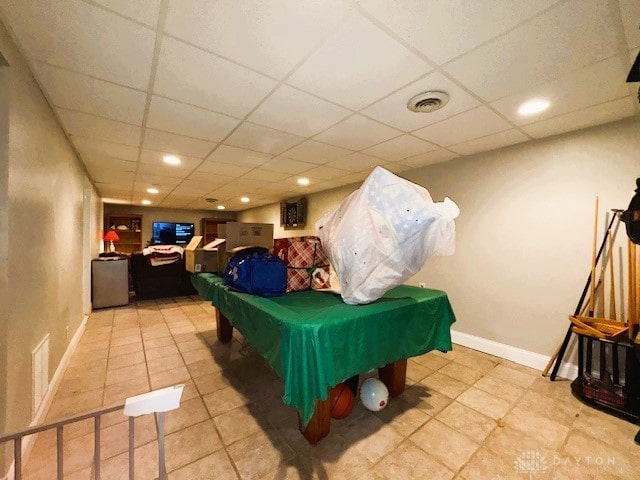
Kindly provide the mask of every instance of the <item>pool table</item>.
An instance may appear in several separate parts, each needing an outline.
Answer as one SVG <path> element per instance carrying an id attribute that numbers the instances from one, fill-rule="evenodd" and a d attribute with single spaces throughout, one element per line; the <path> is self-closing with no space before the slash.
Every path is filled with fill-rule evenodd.
<path id="1" fill-rule="evenodd" d="M 283 401 L 298 410 L 302 433 L 309 442 L 316 443 L 329 434 L 330 418 L 329 389 L 348 378 L 377 368 L 381 380 L 387 385 L 391 398 L 400 394 L 404 391 L 407 359 L 433 350 L 448 351 L 452 348 L 450 330 L 455 318 L 447 295 L 441 291 L 402 285 L 394 288 L 377 301 L 367 305 L 346 305 L 337 294 L 310 290 L 290 293 L 280 297 L 267 298 L 236 292 L 228 288 L 221 277 L 206 273 L 192 275 L 192 283 L 201 296 L 216 308 L 217 335 L 221 342 L 230 342 L 234 326 L 265 359 L 285 383 Z"/>

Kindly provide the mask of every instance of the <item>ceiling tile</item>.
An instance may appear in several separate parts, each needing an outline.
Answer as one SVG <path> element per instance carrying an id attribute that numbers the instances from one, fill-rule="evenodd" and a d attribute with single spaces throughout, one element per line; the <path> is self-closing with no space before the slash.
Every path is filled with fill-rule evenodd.
<path id="1" fill-rule="evenodd" d="M 312 179 L 325 180 L 331 180 L 348 174 L 349 172 L 344 169 L 340 169 L 328 167 L 323 165 L 314 168 L 304 173 L 306 176 Z"/>
<path id="2" fill-rule="evenodd" d="M 46 64 L 37 61 L 34 65 L 39 83 L 46 92 L 55 106 L 109 118 L 115 120 L 137 125 L 141 125 L 145 107 L 146 94 L 141 91 L 117 85 Z"/>
<path id="3" fill-rule="evenodd" d="M 180 184 L 173 190 L 171 195 L 198 196 L 205 195 L 212 191 L 215 187 L 211 182 L 205 182 L 193 180 L 185 180 Z"/>
<path id="4" fill-rule="evenodd" d="M 416 131 L 412 133 L 419 137 L 439 145 L 444 146 L 452 145 L 509 129 L 512 126 L 492 111 L 485 107 L 478 107 L 474 109 L 463 113 Z"/>
<path id="5" fill-rule="evenodd" d="M 462 155 L 467 155 L 499 148 L 529 140 L 530 138 L 518 130 L 512 129 L 462 143 L 448 147 L 451 150 Z"/>
<path id="6" fill-rule="evenodd" d="M 266 125 L 301 136 L 311 136 L 342 120 L 351 114 L 350 111 L 283 84 L 282 86 L 271 95 L 247 118 L 251 121 L 262 125 Z"/>
<path id="7" fill-rule="evenodd" d="M 161 166 L 165 166 L 179 170 L 185 170 L 190 171 L 197 167 L 203 160 L 199 158 L 182 155 L 178 156 L 181 161 L 180 165 L 175 166 L 167 165 L 162 158 L 171 152 L 164 152 L 147 149 L 143 149 L 140 156 L 140 163 Z"/>
<path id="8" fill-rule="evenodd" d="M 630 93 L 625 82 L 628 71 L 626 67 L 627 61 L 617 56 L 589 66 L 562 76 L 558 79 L 497 101 L 491 105 L 515 123 L 521 125 L 531 123 L 626 96 Z M 536 115 L 525 117 L 518 115 L 517 110 L 522 103 L 533 98 L 543 98 L 550 102 L 550 108 Z"/>
<path id="9" fill-rule="evenodd" d="M 480 102 L 439 72 L 432 72 L 423 78 L 364 109 L 362 113 L 379 121 L 408 132 L 437 122 L 454 115 L 478 106 Z M 427 91 L 442 91 L 448 93 L 450 98 L 447 104 L 439 110 L 429 113 L 418 113 L 408 110 L 407 103 L 411 98 L 418 94 Z"/>
<path id="10" fill-rule="evenodd" d="M 394 137 L 399 136 L 401 132 L 392 128 L 369 119 L 360 115 L 356 114 L 325 131 L 315 137 L 317 140 L 342 147 L 354 150 L 359 150 L 387 140 Z"/>
<path id="11" fill-rule="evenodd" d="M 38 60 L 60 66 L 71 68 L 85 74 L 143 90 L 148 87 L 155 39 L 155 33 L 149 29 L 80 0 L 60 0 L 53 5 L 50 0 L 8 0 L 3 3 L 6 19 L 19 38 L 21 45 L 32 60 Z"/>
<path id="12" fill-rule="evenodd" d="M 244 166 L 253 168 L 263 164 L 272 158 L 272 155 L 230 146 L 226 145 L 221 145 L 206 159 L 208 160 L 217 162 Z"/>
<path id="13" fill-rule="evenodd" d="M 187 177 L 190 171 L 187 169 L 178 168 L 166 165 L 160 165 L 149 163 L 140 163 L 138 170 L 139 180 L 144 180 L 148 179 L 150 175 L 154 176 L 171 177 L 178 179 L 183 179 Z"/>
<path id="14" fill-rule="evenodd" d="M 368 0 L 360 2 L 363 7 L 381 22 L 398 34 L 401 38 L 435 62 L 441 64 L 512 28 L 558 1 L 559 0 L 530 0 L 518 3 L 517 8 L 512 2 L 501 0 L 484 0 L 480 2 L 463 0 L 428 1 L 420 0 Z"/>
<path id="15" fill-rule="evenodd" d="M 257 169 L 252 170 L 243 176 L 241 180 L 250 179 L 255 179 L 262 180 L 270 182 L 279 182 L 291 177 L 291 174 L 289 173 L 276 172 L 271 170 L 257 168 Z"/>
<path id="16" fill-rule="evenodd" d="M 278 156 L 270 160 L 261 166 L 262 169 L 268 169 L 275 172 L 288 173 L 294 175 L 306 171 L 316 166 L 310 163 L 299 161 L 282 156 Z"/>
<path id="17" fill-rule="evenodd" d="M 154 86 L 154 93 L 193 105 L 241 118 L 251 111 L 276 85 L 276 81 L 195 47 L 165 36 L 163 39 Z"/>
<path id="18" fill-rule="evenodd" d="M 139 149 L 136 147 L 109 142 L 73 135 L 71 135 L 72 142 L 80 154 L 81 156 L 88 155 L 103 155 L 122 159 L 135 162 L 138 157 L 138 153 Z"/>
<path id="19" fill-rule="evenodd" d="M 174 186 L 166 186 L 155 184 L 138 179 L 136 179 L 133 188 L 134 192 L 138 193 L 142 193 L 149 196 L 150 199 L 159 199 L 164 198 L 168 192 L 172 190 Z M 149 187 L 154 187 L 159 190 L 159 194 L 151 194 L 146 191 Z"/>
<path id="20" fill-rule="evenodd" d="M 217 144 L 215 143 L 195 138 L 188 137 L 167 132 L 146 128 L 143 146 L 150 149 L 164 151 L 171 153 L 180 154 L 195 157 L 202 158 L 206 157 Z"/>
<path id="21" fill-rule="evenodd" d="M 139 168 L 138 175 L 135 181 L 142 182 L 146 182 L 150 184 L 156 185 L 163 190 L 167 191 L 172 190 L 174 186 L 178 185 L 182 181 L 180 178 L 168 176 L 160 175 L 153 173 L 153 169 L 148 165 L 141 165 L 141 169 L 145 170 L 146 169 L 151 170 L 151 173 L 147 172 L 141 172 Z"/>
<path id="22" fill-rule="evenodd" d="M 118 169 L 109 169 L 101 167 L 87 166 L 87 168 L 92 177 L 95 182 L 110 183 L 121 185 L 127 185 L 132 186 L 135 175 L 133 172 L 124 172 Z"/>
<path id="23" fill-rule="evenodd" d="M 318 164 L 325 164 L 332 160 L 343 157 L 351 153 L 351 151 L 343 148 L 311 140 L 306 140 L 306 141 L 288 150 L 281 155 L 284 156 L 303 161 Z"/>
<path id="24" fill-rule="evenodd" d="M 92 171 L 97 171 L 100 169 L 113 170 L 117 170 L 125 172 L 135 172 L 137 167 L 137 162 L 120 159 L 103 155 L 88 154 L 82 156 L 83 163 Z"/>
<path id="25" fill-rule="evenodd" d="M 401 163 L 410 167 L 415 168 L 421 167 L 450 160 L 459 156 L 459 155 L 445 149 L 441 149 L 435 151 L 422 154 L 402 160 Z"/>
<path id="26" fill-rule="evenodd" d="M 300 66 L 287 81 L 287 83 L 319 96 L 356 110 L 360 109 L 390 93 L 398 88 L 430 71 L 432 67 L 357 13 L 349 20 Z"/>
<path id="27" fill-rule="evenodd" d="M 615 55 L 617 48 L 616 26 L 606 0 L 571 0 L 560 4 L 539 17 L 463 56 L 445 67 L 448 72 L 485 100 L 491 101 L 557 78 L 561 75 Z"/>
<path id="28" fill-rule="evenodd" d="M 94 0 L 95 2 L 104 6 L 120 14 L 155 28 L 158 21 L 160 6 L 160 0 L 138 0 L 134 2 L 130 0 Z"/>
<path id="29" fill-rule="evenodd" d="M 326 167 L 335 168 L 352 171 L 353 172 L 360 172 L 364 170 L 370 171 L 372 169 L 376 166 L 381 164 L 383 161 L 375 157 L 361 153 L 356 152 L 338 160 L 326 164 Z M 308 175 L 312 175 L 312 171 L 310 170 Z"/>
<path id="30" fill-rule="evenodd" d="M 238 177 L 250 171 L 254 166 L 247 166 L 228 163 L 224 163 L 208 159 L 203 162 L 197 169 L 198 172 L 202 172 L 213 173 L 230 177 Z"/>
<path id="31" fill-rule="evenodd" d="M 58 108 L 56 111 L 65 130 L 69 134 L 133 146 L 138 146 L 140 141 L 140 127 L 119 122 L 67 109 Z"/>
<path id="32" fill-rule="evenodd" d="M 214 172 L 210 172 L 199 169 L 193 172 L 192 172 L 188 179 L 205 182 L 210 182 L 217 187 L 228 183 L 234 180 L 238 176 L 233 176 L 221 174 Z"/>
<path id="33" fill-rule="evenodd" d="M 288 72 L 323 38 L 336 27 L 350 8 L 348 3 L 341 0 L 330 0 L 318 2 L 301 2 L 297 0 L 281 0 L 274 2 L 255 0 L 239 2 L 235 0 L 170 0 L 166 24 L 166 31 L 177 37 L 220 54 L 264 73 L 281 78 Z"/>
<path id="34" fill-rule="evenodd" d="M 153 95 L 151 102 L 147 123 L 149 127 L 181 135 L 217 142 L 221 140 L 238 125 L 239 121 L 231 117 Z"/>
<path id="35" fill-rule="evenodd" d="M 540 138 L 614 121 L 629 116 L 636 114 L 635 106 L 634 104 L 638 101 L 632 97 L 625 98 L 594 106 L 581 110 L 531 124 L 523 127 L 526 132 L 535 138 Z"/>
<path id="36" fill-rule="evenodd" d="M 640 47 L 640 28 L 639 24 L 640 14 L 640 2 L 637 0 L 618 0 L 622 20 L 628 46 L 629 49 L 637 47 Z"/>
<path id="37" fill-rule="evenodd" d="M 237 129 L 225 140 L 225 144 L 271 154 L 276 155 L 303 141 L 303 138 L 298 136 L 245 122 Z"/>
<path id="38" fill-rule="evenodd" d="M 429 151 L 435 150 L 440 147 L 433 144 L 409 135 L 403 135 L 364 150 L 363 153 L 369 154 L 390 161 L 395 161 Z"/>

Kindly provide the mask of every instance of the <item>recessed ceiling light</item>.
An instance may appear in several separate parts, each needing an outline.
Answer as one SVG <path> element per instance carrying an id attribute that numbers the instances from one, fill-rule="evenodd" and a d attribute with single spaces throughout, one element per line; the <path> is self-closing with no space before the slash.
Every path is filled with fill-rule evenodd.
<path id="1" fill-rule="evenodd" d="M 547 109 L 550 105 L 549 101 L 542 99 L 533 99 L 525 102 L 518 108 L 518 114 L 522 116 L 528 116 L 536 114 L 541 112 Z"/>
<path id="2" fill-rule="evenodd" d="M 158 194 L 159 192 L 159 190 L 157 188 L 151 187 L 146 190 L 146 191 L 151 194 Z"/>
<path id="3" fill-rule="evenodd" d="M 144 205 L 149 205 L 153 202 L 149 201 L 151 200 L 145 199 L 140 202 Z"/>
<path id="4" fill-rule="evenodd" d="M 246 203 L 250 202 L 250 198 L 245 196 L 240 198 L 241 202 Z"/>
<path id="5" fill-rule="evenodd" d="M 219 210 L 224 210 L 226 207 L 223 205 L 218 205 L 217 208 Z"/>
<path id="6" fill-rule="evenodd" d="M 171 165 L 180 165 L 181 161 L 179 157 L 172 155 L 165 155 L 164 157 L 163 155 L 163 160 L 166 164 Z"/>
<path id="7" fill-rule="evenodd" d="M 297 181 L 298 184 L 304 186 L 309 185 L 310 182 L 308 178 L 301 177 L 303 178 L 298 178 Z"/>

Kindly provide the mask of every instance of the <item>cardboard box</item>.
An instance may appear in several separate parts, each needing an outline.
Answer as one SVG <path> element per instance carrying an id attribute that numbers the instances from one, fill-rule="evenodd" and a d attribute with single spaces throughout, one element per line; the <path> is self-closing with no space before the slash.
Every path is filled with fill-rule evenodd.
<path id="1" fill-rule="evenodd" d="M 230 250 L 236 247 L 245 245 L 254 246 L 259 246 L 272 249 L 274 241 L 273 235 L 274 225 L 272 224 L 252 223 L 229 222 L 219 226 L 219 235 L 226 239 L 226 249 Z M 221 231 L 220 227 L 223 227 Z"/>
<path id="2" fill-rule="evenodd" d="M 226 265 L 225 242 L 215 248 L 211 249 L 198 248 L 202 240 L 202 236 L 194 236 L 185 249 L 185 267 L 187 271 L 194 273 L 198 273 L 202 272 L 222 274 Z"/>

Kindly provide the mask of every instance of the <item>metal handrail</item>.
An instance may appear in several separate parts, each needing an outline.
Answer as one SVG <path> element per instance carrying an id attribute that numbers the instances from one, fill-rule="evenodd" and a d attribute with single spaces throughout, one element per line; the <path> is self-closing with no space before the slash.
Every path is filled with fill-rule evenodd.
<path id="1" fill-rule="evenodd" d="M 10 441 L 14 441 L 14 480 L 22 480 L 22 439 L 26 436 L 39 433 L 56 428 L 57 468 L 57 480 L 62 480 L 64 463 L 63 450 L 63 440 L 64 426 L 92 418 L 94 419 L 94 480 L 100 480 L 100 427 L 102 415 L 123 409 L 123 414 L 129 418 L 129 479 L 134 480 L 134 418 L 138 416 L 153 413 L 156 418 L 156 426 L 158 437 L 159 480 L 166 480 L 167 476 L 165 460 L 164 442 L 165 436 L 164 428 L 166 412 L 179 408 L 184 385 L 180 384 L 127 398 L 125 403 L 93 411 L 47 424 L 31 428 L 18 432 L 0 437 L 0 445 Z"/>
<path id="2" fill-rule="evenodd" d="M 123 409 L 125 404 L 117 405 L 92 411 L 75 417 L 70 417 L 43 425 L 29 428 L 25 430 L 0 437 L 0 445 L 10 441 L 14 441 L 14 480 L 22 480 L 22 439 L 26 436 L 28 436 L 56 428 L 57 468 L 57 480 L 63 480 L 63 432 L 64 426 L 92 418 L 94 418 L 94 462 L 95 480 L 100 480 L 100 420 L 102 415 Z M 133 436 L 133 421 L 134 417 L 129 417 L 129 435 Z M 133 479 L 133 465 L 132 452 L 130 452 L 130 478 Z M 129 446 L 131 451 L 133 443 L 130 437 Z"/>

